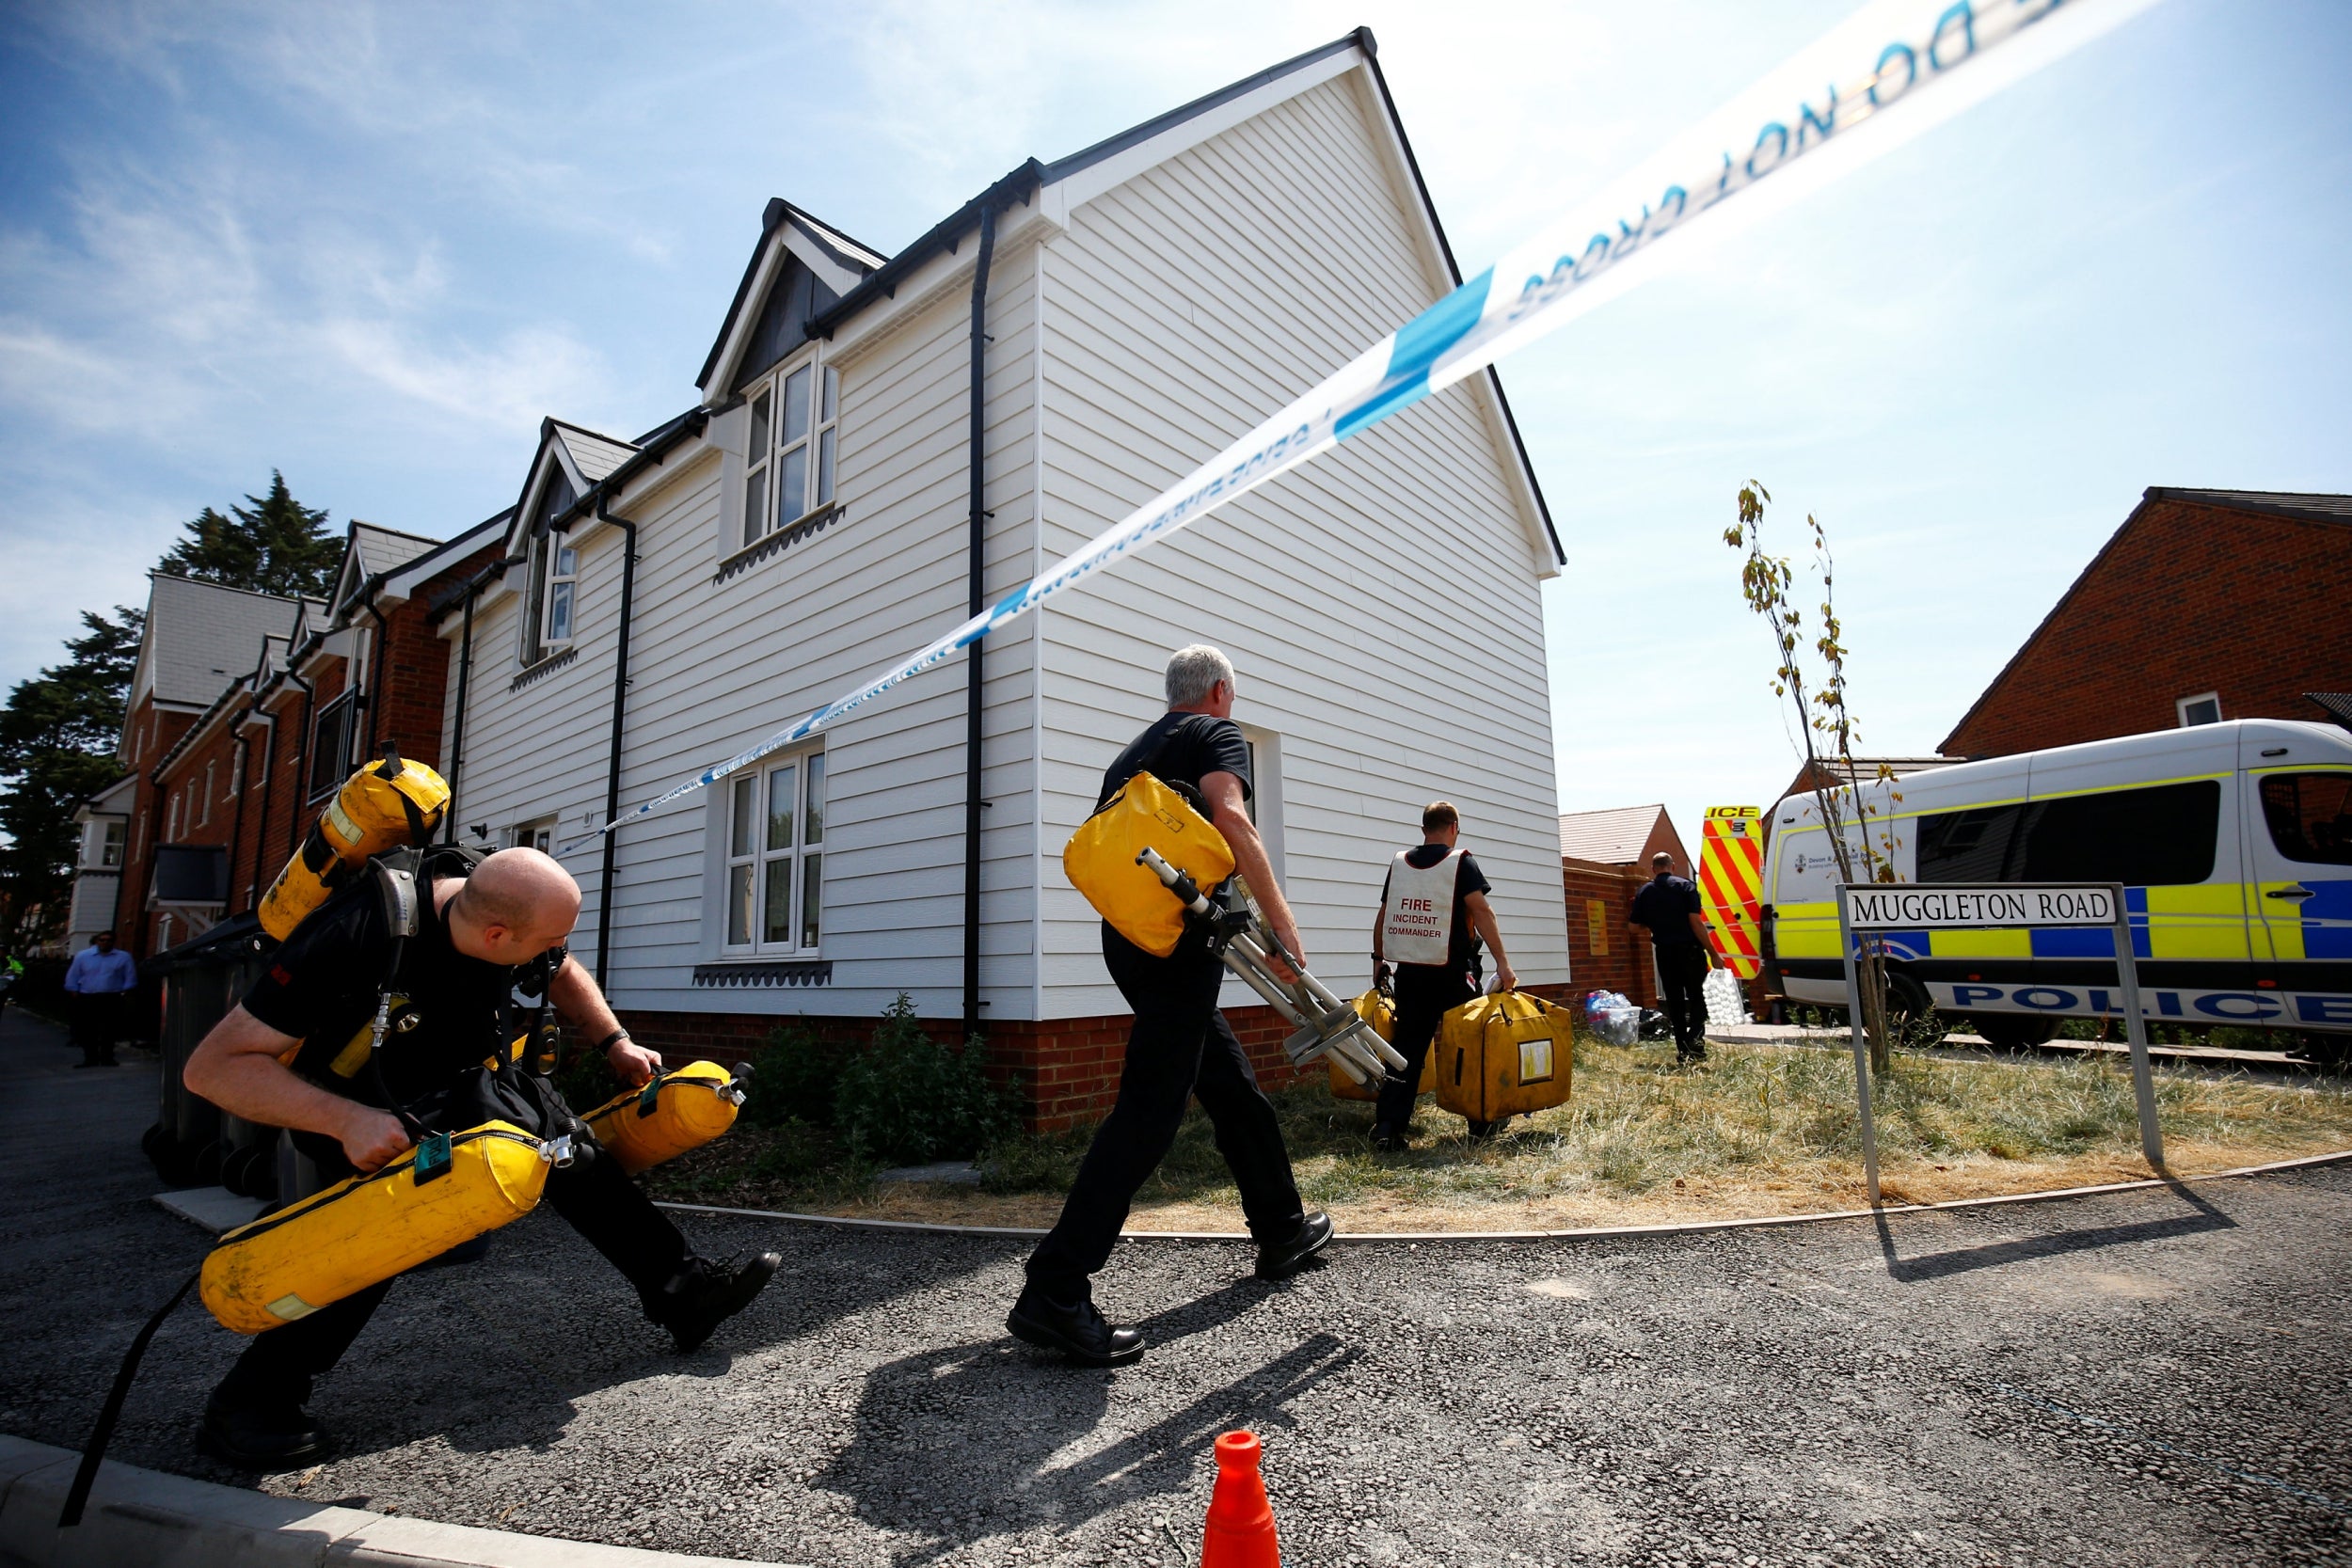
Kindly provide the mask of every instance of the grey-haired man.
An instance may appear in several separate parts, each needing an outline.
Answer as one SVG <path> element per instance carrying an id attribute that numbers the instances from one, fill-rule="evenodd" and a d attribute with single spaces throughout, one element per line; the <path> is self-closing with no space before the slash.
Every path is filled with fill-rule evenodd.
<path id="1" fill-rule="evenodd" d="M 1056 1226 L 1027 1264 L 1027 1282 L 1007 1323 L 1015 1337 L 1086 1365 L 1115 1366 L 1139 1357 L 1145 1344 L 1136 1330 L 1111 1327 L 1092 1302 L 1089 1276 L 1104 1266 L 1136 1192 L 1168 1152 L 1190 1098 L 1199 1098 L 1236 1183 L 1250 1230 L 1259 1244 L 1257 1274 L 1270 1280 L 1293 1275 L 1330 1242 L 1334 1229 L 1327 1214 L 1304 1212 L 1275 1112 L 1216 1002 L 1226 971 L 1199 930 L 1189 931 L 1170 956 L 1159 958 L 1130 942 L 1105 923 L 1102 936 L 1105 964 L 1135 1015 L 1115 1106 L 1095 1134 Z M 1252 788 L 1248 745 L 1232 717 L 1236 683 L 1232 662 L 1216 648 L 1199 643 L 1177 651 L 1166 667 L 1167 712 L 1121 752 L 1104 776 L 1097 809 L 1141 771 L 1201 795 L 1275 937 L 1303 961 L 1303 943 L 1246 806 Z"/>

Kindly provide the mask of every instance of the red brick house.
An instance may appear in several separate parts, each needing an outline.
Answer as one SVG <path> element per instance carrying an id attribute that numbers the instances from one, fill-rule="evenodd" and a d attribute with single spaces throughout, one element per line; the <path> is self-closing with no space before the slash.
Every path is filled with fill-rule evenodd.
<path id="1" fill-rule="evenodd" d="M 2325 717 L 2309 693 L 2352 691 L 2352 496 L 2153 487 L 1938 749 L 1951 757 L 1991 757 L 2226 719 Z"/>

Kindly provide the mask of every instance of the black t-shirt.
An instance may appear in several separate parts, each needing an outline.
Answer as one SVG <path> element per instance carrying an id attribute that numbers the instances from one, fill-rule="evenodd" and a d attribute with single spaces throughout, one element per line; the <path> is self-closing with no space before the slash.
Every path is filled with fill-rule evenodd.
<path id="1" fill-rule="evenodd" d="M 393 938 L 376 880 L 371 876 L 338 893 L 294 931 L 241 1002 L 247 1012 L 272 1030 L 305 1040 L 301 1065 L 330 1087 L 373 1103 L 381 1099 L 366 1074 L 343 1082 L 324 1075 L 325 1064 L 372 1023 Z M 391 990 L 409 999 L 384 1044 L 381 1066 L 391 1092 L 405 1102 L 447 1086 L 454 1075 L 501 1053 L 510 1037 L 512 994 L 518 979 L 536 965 L 510 967 L 473 958 L 455 951 L 427 877 L 419 877 L 419 930 L 406 942 Z"/>
<path id="2" fill-rule="evenodd" d="M 1690 880 L 1668 874 L 1661 874 L 1636 895 L 1631 904 L 1631 921 L 1648 927 L 1656 947 L 1698 947 L 1699 940 L 1690 927 L 1689 915 L 1703 913 L 1700 894 Z"/>
<path id="3" fill-rule="evenodd" d="M 1246 799 L 1253 792 L 1248 744 L 1235 721 L 1200 713 L 1169 712 L 1157 721 L 1124 750 L 1106 771 L 1096 809 L 1100 810 L 1136 773 L 1149 771 L 1167 784 L 1181 784 L 1198 793 L 1204 776 L 1223 770 L 1239 778 Z"/>
<path id="4" fill-rule="evenodd" d="M 1467 901 L 1470 895 L 1490 892 L 1490 885 L 1471 854 L 1464 850 L 1457 863 L 1447 961 L 1441 966 L 1397 963 L 1400 979 L 1410 972 L 1440 969 L 1449 975 L 1464 974 L 1470 967 L 1480 941 L 1470 918 Z M 1419 870 L 1436 865 L 1450 851 L 1444 845 L 1425 843 L 1405 852 L 1407 863 Z M 1385 874 L 1381 898 L 1385 910 L 1390 881 Z"/>

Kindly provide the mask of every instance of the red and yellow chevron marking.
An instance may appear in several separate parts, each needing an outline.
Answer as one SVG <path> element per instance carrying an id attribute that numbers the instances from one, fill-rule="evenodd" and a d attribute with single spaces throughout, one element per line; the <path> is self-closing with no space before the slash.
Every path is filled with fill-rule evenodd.
<path id="1" fill-rule="evenodd" d="M 1738 979 L 1746 981 L 1760 973 L 1759 926 L 1763 842 L 1761 810 L 1753 806 L 1708 807 L 1705 817 L 1698 879 L 1704 915 L 1715 951 Z"/>

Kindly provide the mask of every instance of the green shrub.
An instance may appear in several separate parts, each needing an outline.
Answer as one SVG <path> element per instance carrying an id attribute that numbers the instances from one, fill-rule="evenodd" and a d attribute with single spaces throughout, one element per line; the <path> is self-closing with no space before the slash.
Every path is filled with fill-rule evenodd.
<path id="1" fill-rule="evenodd" d="M 982 1070 L 984 1045 L 975 1037 L 958 1051 L 940 1044 L 923 1029 L 908 994 L 901 992 L 884 1014 L 868 1048 L 851 1054 L 840 1070 L 834 1098 L 834 1121 L 851 1155 L 879 1162 L 910 1164 L 972 1157 L 1016 1124 L 1008 1097 L 987 1082 Z"/>
<path id="2" fill-rule="evenodd" d="M 843 1070 L 851 1053 L 844 1043 L 824 1038 L 802 1021 L 777 1027 L 752 1058 L 752 1071 L 741 1117 L 755 1125 L 780 1126 L 790 1119 L 827 1129 L 835 1125 L 835 1100 Z"/>

